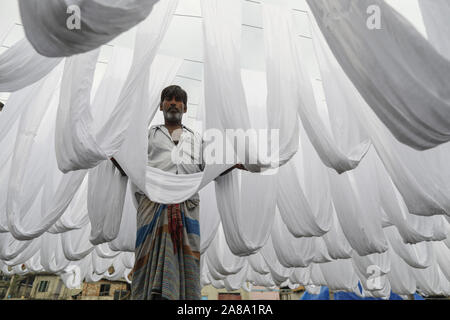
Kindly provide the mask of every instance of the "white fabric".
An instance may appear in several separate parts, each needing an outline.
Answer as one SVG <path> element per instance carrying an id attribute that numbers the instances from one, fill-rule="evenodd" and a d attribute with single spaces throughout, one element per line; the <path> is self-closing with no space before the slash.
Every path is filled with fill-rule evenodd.
<path id="1" fill-rule="evenodd" d="M 202 5 L 205 52 L 205 100 L 200 103 L 197 119 L 204 129 L 251 128 L 281 128 L 280 163 L 262 154 L 250 153 L 259 163 L 248 168 L 254 171 L 285 164 L 271 175 L 235 171 L 224 177 L 216 177 L 231 165 L 208 165 L 205 172 L 194 175 L 175 175 L 146 167 L 147 129 L 154 120 L 162 88 L 181 79 L 175 76 L 189 69 L 180 57 L 158 56 L 157 51 L 177 2 L 163 1 L 155 7 L 149 19 L 139 27 L 135 52 L 114 46 L 104 76 L 97 56 L 99 49 L 66 59 L 64 77 L 62 64 L 53 66 L 55 60 L 40 57 L 23 41 L 0 58 L 0 66 L 10 70 L 23 63 L 17 74 L 9 73 L 4 82 L 19 89 L 11 95 L 0 117 L 0 267 L 5 273 L 52 272 L 61 275 L 67 286 L 76 288 L 81 281 L 116 280 L 126 278 L 133 266 L 136 225 L 135 190 L 142 189 L 153 200 L 164 203 L 182 202 L 200 190 L 201 252 L 201 283 L 231 290 L 242 288 L 249 290 L 244 282 L 271 287 L 304 285 L 310 291 L 326 284 L 331 289 L 357 292 L 357 280 L 363 285 L 363 296 L 388 297 L 391 291 L 404 295 L 418 292 L 427 295 L 450 293 L 449 250 L 449 144 L 421 152 L 411 149 L 395 140 L 369 107 L 335 58 L 313 20 L 312 33 L 327 105 L 319 108 L 320 93 L 312 92 L 313 67 L 307 65 L 305 41 L 298 43 L 290 11 L 284 7 L 266 6 L 262 8 L 265 45 L 266 71 L 242 70 L 240 61 L 242 12 L 240 1 L 205 1 Z M 421 12 L 438 18 L 435 23 L 425 19 L 430 42 L 445 56 L 445 28 L 436 22 L 446 17 L 444 3 L 437 1 L 435 6 L 425 2 Z M 386 6 L 390 36 L 406 32 L 404 23 Z M 130 184 L 106 159 L 113 155 L 129 175 Z M 370 270 L 373 266 L 380 268 L 378 287 L 369 286 L 374 280 Z M 356 28 L 346 30 L 346 38 L 363 42 Z M 418 39 L 414 30 L 408 39 L 420 42 L 428 53 L 431 44 Z M 403 48 L 391 46 L 391 57 L 401 57 Z M 380 99 L 393 92 L 405 93 L 396 86 L 394 91 L 378 90 Z M 423 65 L 410 69 L 422 72 L 430 67 L 429 56 Z M 97 141 L 112 147 L 106 151 L 96 146 Z M 395 80 L 392 71 L 383 67 L 388 79 Z M 61 174 L 57 164 L 73 172 Z M 383 54 L 375 47 L 372 58 Z M 427 89 L 426 82 L 420 82 L 420 89 Z M 57 143 L 57 158 L 54 151 L 55 139 Z M 359 151 L 352 159 L 352 149 Z M 241 157 L 246 153 L 236 149 Z"/>
<path id="2" fill-rule="evenodd" d="M 248 255 L 253 253 L 262 248 L 267 241 L 269 237 L 276 205 L 275 176 L 246 173 L 242 173 L 235 171 L 227 175 L 216 179 L 216 193 L 217 203 L 222 223 L 227 236 L 227 242 L 232 252 L 237 255 Z M 256 219 L 260 221 L 256 226 L 254 222 Z"/>
<path id="3" fill-rule="evenodd" d="M 307 267 L 312 263 L 323 263 L 331 261 L 331 259 L 328 254 L 325 244 L 322 238 L 318 237 L 302 238 L 294 238 L 282 221 L 280 215 L 277 213 L 275 217 L 275 221 L 273 225 L 271 236 L 272 242 L 277 258 L 281 265 L 287 268 L 300 267 Z"/>
<path id="4" fill-rule="evenodd" d="M 37 0 L 19 0 L 20 11 L 26 35 L 35 48 L 41 55 L 54 57 L 67 56 L 87 52 L 108 42 L 121 33 L 131 28 L 148 16 L 157 0 L 114 0 L 110 1 L 98 0 L 87 1 L 79 0 L 52 0 L 44 2 Z M 70 23 L 75 24 L 77 17 L 80 21 L 80 29 L 69 28 Z M 78 10 L 74 10 L 72 6 L 76 6 Z"/>
<path id="5" fill-rule="evenodd" d="M 323 263 L 319 265 L 321 271 L 325 281 L 329 289 L 333 291 L 344 291 L 351 292 L 356 290 L 358 286 L 358 279 L 353 268 L 351 259 L 346 259 L 342 260 L 338 260 L 327 263 Z"/>
<path id="6" fill-rule="evenodd" d="M 373 172 L 369 161 L 374 151 L 370 150 L 364 162 L 356 169 L 340 176 L 330 171 L 329 176 L 331 191 L 337 215 L 343 231 L 351 247 L 360 255 L 366 255 L 376 253 L 381 253 L 387 251 L 387 243 L 383 231 L 377 203 L 376 194 L 370 192 L 366 192 L 367 185 L 367 181 L 373 181 Z"/>
<path id="7" fill-rule="evenodd" d="M 68 266 L 64 271 L 64 273 L 60 276 L 63 281 L 66 287 L 70 289 L 81 289 L 81 271 L 79 267 L 75 266 L 71 265 L 73 266 Z"/>
<path id="8" fill-rule="evenodd" d="M 43 184 L 44 178 L 50 183 L 54 183 L 59 180 L 53 181 L 58 175 L 53 175 L 52 171 L 48 171 L 47 177 L 44 176 L 46 168 L 53 170 L 49 165 L 49 161 L 45 157 L 49 155 L 47 150 L 52 126 L 45 127 L 39 130 L 41 121 L 50 121 L 46 118 L 52 119 L 52 108 L 53 110 L 53 120 L 56 105 L 52 88 L 58 85 L 60 71 L 56 70 L 42 80 L 42 85 L 46 86 L 34 100 L 34 109 L 30 108 L 22 117 L 19 126 L 12 163 L 9 182 L 9 188 L 6 213 L 8 221 L 8 229 L 17 239 L 24 240 L 32 239 L 44 233 L 64 212 L 82 181 L 86 172 L 82 171 L 72 173 L 62 177 L 55 191 L 52 186 L 43 189 L 44 195 L 48 201 L 43 203 L 45 215 L 42 217 L 39 206 L 35 205 L 29 213 L 27 207 L 23 207 L 23 202 L 27 203 L 26 198 L 19 198 L 24 189 L 26 197 L 34 192 L 27 192 L 26 186 L 31 186 L 25 183 L 27 175 L 33 174 L 33 171 L 27 173 L 28 161 L 33 155 L 42 160 L 30 168 L 42 178 L 33 180 Z M 41 190 L 36 186 L 33 191 L 35 192 Z M 30 204 L 34 202 L 34 198 L 30 198 Z M 33 139 L 33 134 L 37 134 L 37 138 Z"/>
<path id="9" fill-rule="evenodd" d="M 201 254 L 205 253 L 208 248 L 213 240 L 216 234 L 220 223 L 220 219 L 219 212 L 217 207 L 216 196 L 214 185 L 214 183 L 210 183 L 204 188 L 200 192 L 200 242 L 200 252 Z"/>
<path id="10" fill-rule="evenodd" d="M 225 278 L 225 276 L 236 274 L 241 271 L 247 261 L 244 258 L 235 256 L 232 254 L 226 242 L 223 228 L 219 225 L 215 238 L 207 251 L 207 258 L 208 268 L 210 272 L 215 272 Z"/>
<path id="11" fill-rule="evenodd" d="M 89 172 L 89 181 L 87 202 L 88 206 L 88 211 L 91 224 L 91 232 L 90 239 L 91 243 L 96 244 L 102 243 L 114 240 L 117 236 L 121 223 L 127 186 L 128 178 L 123 176 L 114 166 L 111 161 L 105 161 Z"/>
<path id="12" fill-rule="evenodd" d="M 127 174 L 132 182 L 141 190 L 145 190 L 148 184 L 146 183 L 145 170 L 148 160 L 147 150 L 148 146 L 148 127 L 149 119 L 152 119 L 157 111 L 160 99 L 160 94 L 163 89 L 172 83 L 182 63 L 182 59 L 159 55 L 155 57 L 150 69 L 149 92 L 145 99 L 148 99 L 148 104 L 144 103 L 140 103 L 140 110 L 134 113 L 132 120 L 133 125 L 129 126 L 123 143 L 115 157 Z"/>
<path id="13" fill-rule="evenodd" d="M 134 113 L 139 111 L 148 106 L 149 70 L 157 49 L 167 28 L 177 4 L 176 0 L 160 1 L 148 19 L 141 25 L 137 34 L 136 45 L 132 66 L 117 102 L 108 120 L 98 132 L 93 132 L 92 127 L 93 121 L 90 110 L 90 94 L 94 69 L 92 64 L 95 57 L 95 51 L 74 59 L 89 59 L 79 63 L 84 68 L 80 71 L 74 66 L 76 73 L 71 77 L 72 83 L 64 82 L 62 90 L 63 96 L 58 112 L 58 125 L 56 133 L 57 139 L 56 149 L 58 157 L 58 165 L 62 172 L 67 172 L 73 170 L 91 168 L 112 156 L 117 152 L 125 139 L 127 130 Z M 66 74 L 70 74 L 70 69 L 66 69 Z"/>
<path id="14" fill-rule="evenodd" d="M 290 146 L 289 150 L 295 149 L 290 155 L 291 158 L 298 143 L 298 126 L 295 115 L 297 110 L 306 131 L 311 141 L 325 165 L 334 169 L 339 173 L 354 169 L 366 153 L 370 145 L 370 141 L 366 140 L 357 146 L 352 146 L 343 152 L 337 148 L 333 137 L 329 134 L 318 113 L 311 81 L 305 66 L 299 61 L 304 54 L 304 50 L 301 46 L 299 40 L 293 32 L 292 14 L 288 8 L 277 5 L 263 5 L 264 27 L 267 68 L 267 77 L 270 90 L 272 81 L 280 81 L 275 91 L 278 95 L 269 90 L 268 107 L 270 120 L 278 120 L 277 128 L 288 131 L 279 135 L 283 144 L 288 142 Z M 275 104 L 284 106 L 282 113 L 278 108 L 274 108 Z M 279 119 L 280 114 L 285 114 L 289 118 Z M 286 158 L 281 153 L 281 162 Z M 284 142 L 285 138 L 291 139 Z M 278 80 L 282 76 L 282 81 Z"/>
<path id="15" fill-rule="evenodd" d="M 450 26 L 446 22 L 450 14 L 450 3 L 445 0 L 418 0 L 419 4 L 426 28 L 428 39 L 443 56 L 450 60 L 450 40 L 447 35 L 450 30 Z"/>
<path id="16" fill-rule="evenodd" d="M 369 108 L 332 55 L 331 51 L 321 39 L 320 33 L 315 29 L 316 40 L 320 43 L 316 46 L 323 76 L 324 87 L 327 101 L 330 106 L 343 101 L 347 102 L 361 123 L 364 123 L 376 150 L 396 187 L 401 194 L 410 213 L 425 216 L 430 216 L 440 214 L 449 214 L 449 206 L 448 189 L 445 166 L 448 155 L 449 144 L 445 144 L 436 148 L 422 152 L 418 152 L 401 144 L 392 137 L 386 128 Z M 335 94 L 341 92 L 340 96 Z"/>
<path id="17" fill-rule="evenodd" d="M 321 236 L 325 234 L 329 231 L 332 220 L 331 218 L 333 207 L 327 176 L 327 170 L 323 166 L 320 160 L 308 138 L 305 131 L 301 127 L 300 136 L 300 143 L 299 152 L 283 167 L 279 168 L 277 186 L 278 190 L 277 199 L 277 205 L 280 211 L 281 217 L 291 233 L 297 237 L 302 237 Z"/>
<path id="18" fill-rule="evenodd" d="M 438 53 L 405 18 L 382 0 L 364 0 L 360 1 L 340 0 L 331 2 L 324 0 L 307 0 L 308 4 L 337 59 L 368 104 L 399 141 L 420 150 L 428 149 L 449 141 L 450 98 L 447 86 L 450 72 L 450 62 Z M 367 10 L 372 5 L 378 6 L 382 15 L 382 28 L 374 30 L 366 27 L 368 17 Z"/>
<path id="19" fill-rule="evenodd" d="M 45 76 L 63 60 L 59 58 L 49 58 L 39 55 L 33 48 L 27 39 L 22 39 L 12 47 L 0 56 L 0 92 L 13 92 L 28 86 L 36 82 Z"/>

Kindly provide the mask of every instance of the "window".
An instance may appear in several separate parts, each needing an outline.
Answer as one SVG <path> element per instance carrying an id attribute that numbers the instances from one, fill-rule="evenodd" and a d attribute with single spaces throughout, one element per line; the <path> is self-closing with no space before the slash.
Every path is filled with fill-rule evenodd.
<path id="1" fill-rule="evenodd" d="M 48 286 L 49 282 L 47 281 L 40 281 L 38 288 L 38 292 L 47 292 L 48 288 Z"/>
<path id="2" fill-rule="evenodd" d="M 126 298 L 127 298 L 129 291 L 125 290 L 115 290 L 114 293 L 114 300 L 122 300 Z"/>
<path id="3" fill-rule="evenodd" d="M 110 284 L 101 284 L 100 289 L 99 297 L 100 296 L 109 296 L 110 288 Z"/>

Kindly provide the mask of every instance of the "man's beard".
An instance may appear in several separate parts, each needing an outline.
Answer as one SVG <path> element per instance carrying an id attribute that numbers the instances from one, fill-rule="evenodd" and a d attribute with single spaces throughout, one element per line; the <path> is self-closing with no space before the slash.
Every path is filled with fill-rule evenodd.
<path id="1" fill-rule="evenodd" d="M 168 110 L 163 112 L 165 121 L 169 123 L 173 123 L 176 124 L 181 123 L 182 117 L 183 117 L 183 113 L 181 112 L 179 112 L 179 110 L 175 108 L 169 108 Z M 170 112 L 172 111 L 177 111 L 175 112 Z"/>

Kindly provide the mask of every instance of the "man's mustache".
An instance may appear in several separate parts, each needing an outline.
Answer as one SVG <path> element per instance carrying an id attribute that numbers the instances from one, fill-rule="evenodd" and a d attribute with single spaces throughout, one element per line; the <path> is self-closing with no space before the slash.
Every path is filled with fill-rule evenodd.
<path id="1" fill-rule="evenodd" d="M 168 112 L 174 111 L 179 113 L 180 112 L 177 107 L 170 107 L 167 109 L 167 113 Z"/>

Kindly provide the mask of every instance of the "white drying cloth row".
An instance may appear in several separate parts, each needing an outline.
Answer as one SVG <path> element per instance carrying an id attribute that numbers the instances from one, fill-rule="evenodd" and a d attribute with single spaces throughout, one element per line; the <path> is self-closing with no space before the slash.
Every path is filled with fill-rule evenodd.
<path id="1" fill-rule="evenodd" d="M 205 103 L 208 107 L 204 116 L 206 128 L 248 128 L 252 123 L 250 108 L 267 114 L 266 127 L 282 129 L 282 158 L 286 163 L 274 177 L 246 173 L 241 179 L 235 174 L 217 179 L 217 205 L 214 197 L 202 197 L 202 251 L 206 253 L 221 219 L 229 249 L 236 255 L 246 255 L 260 251 L 273 241 L 273 245 L 283 249 L 282 239 L 271 234 L 275 226 L 284 227 L 294 236 L 310 240 L 308 245 L 313 258 L 304 253 L 301 241 L 291 248 L 301 253 L 292 255 L 297 260 L 292 262 L 281 256 L 273 258 L 292 267 L 304 267 L 313 263 L 327 263 L 329 258 L 357 261 L 359 256 L 385 255 L 392 250 L 385 234 L 386 228 L 396 228 L 401 236 L 393 242 L 400 249 L 402 242 L 447 241 L 448 222 L 438 214 L 448 214 L 448 191 L 445 166 L 449 154 L 447 145 L 424 152 L 417 152 L 399 144 L 373 114 L 339 65 L 317 29 L 315 39 L 330 115 L 331 131 L 322 123 L 315 106 L 311 85 L 300 60 L 302 50 L 293 40 L 291 19 L 288 9 L 264 6 L 264 14 L 267 68 L 267 105 L 252 103 L 261 99 L 244 96 L 255 83 L 241 85 L 239 65 L 240 10 L 237 2 L 204 1 L 203 5 L 205 40 Z M 114 250 L 132 251 L 134 246 L 135 220 L 131 194 L 126 192 L 126 180 L 117 175 L 108 161 L 101 161 L 114 154 L 124 166 L 132 182 L 146 191 L 150 198 L 162 201 L 181 201 L 212 181 L 223 168 L 210 168 L 203 174 L 179 178 L 149 168 L 145 176 L 145 139 L 145 131 L 155 111 L 147 108 L 164 85 L 171 82 L 180 62 L 168 59 L 161 70 L 172 70 L 164 80 L 154 63 L 148 80 L 143 70 L 149 69 L 167 25 L 155 21 L 168 21 L 176 5 L 176 1 L 160 1 L 146 22 L 161 32 L 149 35 L 143 26 L 138 34 L 132 67 L 126 80 L 116 77 L 124 59 L 111 64 L 91 107 L 89 98 L 97 52 L 93 52 L 67 59 L 64 68 L 53 61 L 43 65 L 50 74 L 43 77 L 44 72 L 30 72 L 31 81 L 12 77 L 11 86 L 32 85 L 13 94 L 0 118 L 2 133 L 2 180 L 11 182 L 2 184 L 0 225 L 2 229 L 1 260 L 17 266 L 39 256 L 49 270 L 64 270 L 51 265 L 62 266 L 65 259 L 85 261 L 94 244 L 110 241 L 109 246 Z M 47 231 L 66 235 L 64 255 L 51 257 L 39 250 L 39 241 L 48 235 Z M 435 260 L 425 266 L 432 271 L 421 279 L 435 292 L 445 290 L 430 281 L 446 272 Z M 377 151 L 371 150 L 358 169 L 340 176 L 328 170 L 322 163 L 340 172 L 354 169 L 369 148 L 368 137 Z M 31 68 L 36 64 L 31 50 L 18 61 Z M 89 169 L 88 181 L 84 170 L 62 175 L 57 169 L 56 162 L 62 170 Z M 285 32 L 275 35 L 273 25 L 280 25 Z M 404 254 L 390 265 L 409 261 Z M 10 69 L 16 56 L 7 52 Z M 284 277 L 271 272 L 272 279 L 277 282 Z M 389 274 L 386 264 L 371 261 L 382 266 L 385 274 Z M 322 237 L 325 244 L 315 244 L 315 237 Z M 361 282 L 367 275 L 360 264 Z M 52 149 L 56 129 L 56 156 Z M 337 124 L 348 123 L 344 130 Z M 290 161 L 299 145 L 299 153 Z M 421 251 L 418 260 L 428 254 Z M 344 288 L 354 288 L 351 281 Z M 393 29 L 405 30 L 401 24 Z M 124 109 L 129 101 L 133 108 Z M 219 272 L 214 281 L 222 280 Z M 264 77 L 259 88 L 264 89 Z M 320 285 L 320 279 L 310 283 Z M 294 115 L 299 114 L 301 125 Z M 75 70 L 75 78 L 68 76 Z M 288 82 L 291 86 L 279 86 Z M 282 219 L 280 223 L 276 207 Z M 425 216 L 413 216 L 409 212 Z"/>

